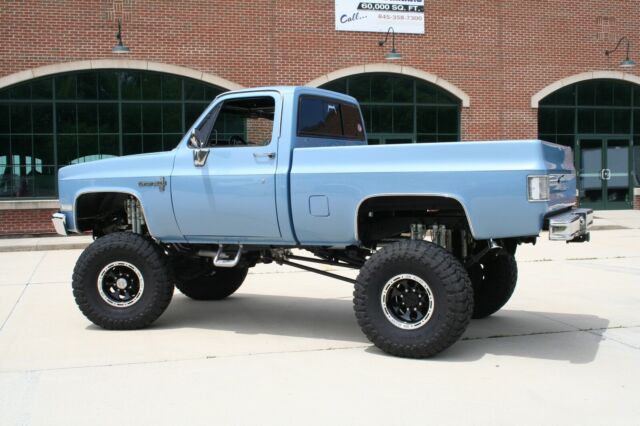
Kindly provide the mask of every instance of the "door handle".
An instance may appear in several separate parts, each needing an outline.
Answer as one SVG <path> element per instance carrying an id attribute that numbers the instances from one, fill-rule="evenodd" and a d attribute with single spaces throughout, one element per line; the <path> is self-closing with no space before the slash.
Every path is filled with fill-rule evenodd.
<path id="1" fill-rule="evenodd" d="M 262 153 L 258 153 L 254 152 L 253 154 L 254 158 L 262 158 L 275 159 L 276 155 L 276 153 L 274 152 Z"/>

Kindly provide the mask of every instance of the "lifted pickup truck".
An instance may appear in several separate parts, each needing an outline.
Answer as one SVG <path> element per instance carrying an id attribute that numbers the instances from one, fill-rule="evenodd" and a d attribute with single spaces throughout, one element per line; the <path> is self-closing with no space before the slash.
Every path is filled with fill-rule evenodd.
<path id="1" fill-rule="evenodd" d="M 106 329 L 138 329 L 149 325 L 163 313 L 171 299 L 175 287 L 192 299 L 217 300 L 234 294 L 246 277 L 248 269 L 261 262 L 290 265 L 355 284 L 354 311 L 362 331 L 376 346 L 391 354 L 408 357 L 429 357 L 452 345 L 463 334 L 471 318 L 487 317 L 501 308 L 510 298 L 517 283 L 516 248 L 519 243 L 534 243 L 544 228 L 552 240 L 587 241 L 593 211 L 575 208 L 576 182 L 571 149 L 537 140 L 368 146 L 360 110 L 354 97 L 308 87 L 269 87 L 224 93 L 215 99 L 173 151 L 116 158 L 65 167 L 59 172 L 60 212 L 53 215 L 54 226 L 62 234 L 92 231 L 95 240 L 78 259 L 72 278 L 74 298 L 87 319 Z M 356 280 L 309 266 L 309 262 L 360 270 Z M 291 249 L 305 249 L 315 256 L 302 256 Z"/>

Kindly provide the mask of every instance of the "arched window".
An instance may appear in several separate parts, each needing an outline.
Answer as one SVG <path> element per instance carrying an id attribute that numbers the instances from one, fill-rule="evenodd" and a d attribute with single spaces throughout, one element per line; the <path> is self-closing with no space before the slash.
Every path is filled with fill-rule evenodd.
<path id="1" fill-rule="evenodd" d="M 460 100 L 439 87 L 422 80 L 397 74 L 381 73 L 368 73 L 353 75 L 326 83 L 321 88 L 348 94 L 356 98 L 360 103 L 365 122 L 369 144 L 444 142 L 460 140 Z"/>
<path id="2" fill-rule="evenodd" d="M 97 70 L 68 73 L 40 78 L 0 90 L 0 198 L 56 198 L 56 176 L 58 168 L 66 165 L 123 155 L 168 150 L 174 148 L 186 130 L 214 97 L 225 90 L 196 80 L 156 72 L 127 70 Z"/>
<path id="3" fill-rule="evenodd" d="M 608 79 L 595 79 L 580 82 L 564 87 L 552 93 L 540 101 L 538 117 L 539 138 L 545 140 L 572 147 L 575 153 L 575 163 L 579 176 L 578 183 L 582 205 L 599 209 L 633 208 L 633 186 L 638 184 L 640 160 L 640 86 L 628 82 Z"/>

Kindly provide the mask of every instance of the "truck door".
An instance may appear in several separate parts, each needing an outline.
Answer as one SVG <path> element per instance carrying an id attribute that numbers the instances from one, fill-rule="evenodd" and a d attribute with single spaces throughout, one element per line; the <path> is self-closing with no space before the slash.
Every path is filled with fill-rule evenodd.
<path id="1" fill-rule="evenodd" d="M 278 241 L 281 236 L 276 214 L 275 181 L 279 127 L 282 105 L 281 97 L 275 92 L 264 91 L 224 97 L 196 127 L 196 138 L 180 146 L 177 151 L 172 180 L 173 209 L 179 226 L 186 239 L 193 242 L 230 241 Z M 203 144 L 201 149 L 195 148 L 196 140 Z"/>

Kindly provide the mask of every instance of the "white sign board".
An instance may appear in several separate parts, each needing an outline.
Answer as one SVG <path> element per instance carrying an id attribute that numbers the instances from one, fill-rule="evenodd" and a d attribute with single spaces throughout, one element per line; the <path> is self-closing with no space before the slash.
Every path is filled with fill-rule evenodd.
<path id="1" fill-rule="evenodd" d="M 335 29 L 339 31 L 382 32 L 387 32 L 389 27 L 393 27 L 394 33 L 424 34 L 424 0 L 372 0 L 368 1 L 354 0 L 335 0 Z"/>

